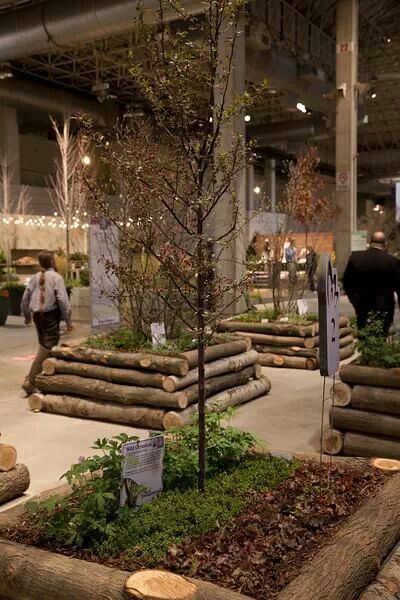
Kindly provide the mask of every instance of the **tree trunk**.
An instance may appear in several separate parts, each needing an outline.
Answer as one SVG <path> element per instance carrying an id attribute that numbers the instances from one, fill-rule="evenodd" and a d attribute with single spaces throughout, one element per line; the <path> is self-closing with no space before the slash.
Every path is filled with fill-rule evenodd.
<path id="1" fill-rule="evenodd" d="M 286 356 L 295 356 L 310 358 L 318 358 L 318 349 L 307 349 L 295 346 L 293 347 L 287 347 L 283 348 L 278 346 L 271 346 L 255 344 L 254 349 L 261 354 L 265 353 L 267 354 L 271 353 Z"/>
<path id="2" fill-rule="evenodd" d="M 258 333 L 249 333 L 242 331 L 237 331 L 238 335 L 249 337 L 253 343 L 272 346 L 287 347 L 291 347 L 296 346 L 309 349 L 319 345 L 319 337 L 307 337 L 307 338 L 283 336 L 277 336 Z"/>
<path id="3" fill-rule="evenodd" d="M 83 347 L 77 347 L 57 346 L 52 349 L 52 356 L 60 359 L 115 367 L 128 368 L 139 368 L 157 371 L 163 373 L 176 375 L 182 377 L 188 373 L 189 367 L 188 361 L 184 358 L 145 353 L 128 353 L 112 351 L 106 351 Z"/>
<path id="4" fill-rule="evenodd" d="M 12 470 L 0 473 L 0 505 L 13 499 L 21 496 L 28 488 L 30 484 L 30 479 L 29 472 L 26 466 L 22 464 L 17 464 Z M 0 593 L 4 592 L 3 591 L 0 584 Z M 2 581 L 0 576 L 0 582 Z"/>
<path id="5" fill-rule="evenodd" d="M 259 365 L 253 365 L 240 371 L 222 375 L 217 377 L 206 379 L 204 387 L 205 393 L 205 397 L 207 398 L 224 390 L 236 387 L 236 386 L 243 385 L 252 379 L 256 371 L 258 374 L 257 380 L 261 377 L 260 369 Z M 198 401 L 198 384 L 193 384 L 193 385 L 183 390 L 188 400 L 188 404 L 192 404 Z"/>
<path id="6" fill-rule="evenodd" d="M 132 574 L 127 581 L 125 587 L 129 598 L 137 600 L 248 600 L 252 600 L 248 597 L 230 590 L 224 589 L 213 584 L 194 579 L 183 577 L 176 574 L 165 571 L 151 570 L 142 570 Z"/>
<path id="7" fill-rule="evenodd" d="M 344 455 L 349 456 L 376 457 L 398 459 L 400 458 L 400 441 L 388 438 L 350 432 L 344 433 L 343 450 Z"/>
<path id="8" fill-rule="evenodd" d="M 126 595 L 124 588 L 127 579 L 131 573 L 101 565 L 73 558 L 0 539 L 0 579 L 1 597 L 8 600 L 126 600 Z"/>
<path id="9" fill-rule="evenodd" d="M 400 418 L 392 416 L 347 408 L 335 407 L 331 407 L 330 416 L 331 423 L 334 428 L 344 431 L 359 431 L 364 433 L 381 435 L 391 437 L 400 438 Z"/>
<path id="10" fill-rule="evenodd" d="M 327 427 L 323 434 L 322 441 L 322 447 L 325 454 L 333 455 L 337 455 L 341 453 L 343 448 L 343 442 L 344 434 L 341 432 Z"/>
<path id="11" fill-rule="evenodd" d="M 208 363 L 223 358 L 243 353 L 251 349 L 251 342 L 248 338 L 244 338 L 224 343 L 215 344 L 206 348 L 205 351 L 205 362 Z M 189 367 L 191 369 L 198 366 L 198 349 L 182 353 L 180 356 L 188 361 Z"/>
<path id="12" fill-rule="evenodd" d="M 211 397 L 205 402 L 206 412 L 222 412 L 229 407 L 238 405 L 249 401 L 260 396 L 264 396 L 271 390 L 271 383 L 264 375 L 258 380 L 250 381 L 249 383 L 228 390 Z M 166 413 L 164 420 L 164 425 L 165 429 L 191 424 L 197 421 L 198 413 L 198 405 L 195 404 L 180 412 L 170 411 Z"/>
<path id="13" fill-rule="evenodd" d="M 316 324 L 301 326 L 288 323 L 271 322 L 267 323 L 257 322 L 251 322 L 230 320 L 221 322 L 218 327 L 218 331 L 228 331 L 267 334 L 275 336 L 278 335 L 300 337 L 314 337 L 317 333 L 317 329 Z"/>
<path id="14" fill-rule="evenodd" d="M 333 403 L 335 406 L 344 407 L 351 405 L 352 392 L 352 388 L 347 384 L 343 382 L 337 382 L 333 388 L 333 385 L 330 392 Z"/>
<path id="15" fill-rule="evenodd" d="M 43 371 L 44 375 L 64 374 L 76 375 L 88 378 L 98 379 L 110 382 L 126 384 L 163 389 L 163 382 L 166 376 L 162 374 L 146 372 L 130 369 L 124 369 L 108 367 L 92 364 L 66 361 L 53 358 L 49 358 L 44 361 L 43 366 Z"/>
<path id="16" fill-rule="evenodd" d="M 250 351 L 231 357 L 224 358 L 205 365 L 205 379 L 226 373 L 239 371 L 247 367 L 256 363 L 258 359 L 258 353 L 254 350 L 250 350 Z M 164 391 L 173 392 L 185 388 L 197 382 L 198 380 L 198 369 L 192 369 L 185 377 L 179 378 L 175 376 L 169 376 L 164 379 L 163 384 Z"/>
<path id="17" fill-rule="evenodd" d="M 351 384 L 356 384 L 389 387 L 400 387 L 400 368 L 392 368 L 388 369 L 350 364 L 341 367 L 339 375 L 342 381 Z"/>
<path id="18" fill-rule="evenodd" d="M 91 399 L 101 400 L 129 405 L 137 404 L 142 405 L 149 405 L 154 407 L 185 408 L 188 404 L 188 400 L 184 392 L 169 393 L 159 389 L 153 388 L 146 388 L 109 383 L 101 380 L 93 379 L 89 379 L 73 375 L 56 375 L 52 376 L 40 375 L 35 379 L 36 386 L 39 390 L 45 393 L 69 394 L 87 397 Z"/>
<path id="19" fill-rule="evenodd" d="M 6 444 L 0 444 L 0 472 L 5 472 L 9 471 L 15 467 L 17 459 L 17 454 L 16 450 L 13 446 Z"/>
<path id="20" fill-rule="evenodd" d="M 165 410 L 146 406 L 129 406 L 109 403 L 64 395 L 44 395 L 37 393 L 30 396 L 28 400 L 29 406 L 31 410 L 36 412 L 41 411 L 56 414 L 60 414 L 80 418 L 86 418 L 115 423 L 120 423 L 140 428 L 158 430 L 163 429 L 163 419 L 165 414 Z"/>
<path id="21" fill-rule="evenodd" d="M 370 386 L 363 386 L 355 385 L 352 391 L 351 406 L 354 408 L 373 412 L 393 414 L 394 415 L 400 416 L 400 390 L 398 389 L 383 388 Z"/>
<path id="22" fill-rule="evenodd" d="M 318 364 L 316 358 L 309 358 L 298 356 L 290 356 L 270 354 L 260 354 L 259 359 L 259 364 L 263 366 L 279 367 L 283 368 L 302 369 L 313 370 L 317 369 Z"/>
<path id="23" fill-rule="evenodd" d="M 300 574 L 277 596 L 277 600 L 355 600 L 375 576 L 383 560 L 400 538 L 400 475 L 395 475 L 355 513 L 340 530 L 332 543 L 323 547 Z"/>

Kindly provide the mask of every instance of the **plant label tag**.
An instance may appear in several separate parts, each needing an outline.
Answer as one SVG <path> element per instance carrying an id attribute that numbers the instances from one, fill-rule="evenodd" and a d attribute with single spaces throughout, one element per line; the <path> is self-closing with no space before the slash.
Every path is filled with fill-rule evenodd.
<path id="1" fill-rule="evenodd" d="M 157 347 L 164 346 L 166 343 L 165 323 L 152 323 L 151 326 L 152 343 L 153 347 Z"/>
<path id="2" fill-rule="evenodd" d="M 153 501 L 162 491 L 163 487 L 162 483 L 164 450 L 164 435 L 150 437 L 144 440 L 129 442 L 122 446 L 122 454 L 123 458 L 122 469 L 122 484 L 120 498 L 120 506 L 126 506 L 134 508 Z"/>
<path id="3" fill-rule="evenodd" d="M 338 370 L 340 361 L 339 340 L 339 309 L 340 291 L 338 283 L 337 271 L 332 267 L 330 255 L 326 253 L 321 256 L 321 262 L 318 277 L 319 326 L 319 332 L 320 372 L 322 376 L 333 376 Z"/>
<path id="4" fill-rule="evenodd" d="M 297 299 L 297 305 L 298 313 L 300 316 L 305 315 L 308 313 L 308 304 L 307 300 L 303 299 L 299 299 L 298 301 Z"/>

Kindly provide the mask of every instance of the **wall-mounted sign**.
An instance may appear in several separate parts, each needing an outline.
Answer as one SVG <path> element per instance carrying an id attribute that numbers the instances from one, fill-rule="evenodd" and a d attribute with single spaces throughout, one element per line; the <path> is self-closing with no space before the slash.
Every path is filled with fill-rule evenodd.
<path id="1" fill-rule="evenodd" d="M 367 248 L 367 239 L 368 241 L 367 231 L 354 231 L 351 235 L 351 250 L 354 251 L 359 251 L 366 250 Z"/>
<path id="2" fill-rule="evenodd" d="M 336 190 L 339 191 L 348 191 L 350 188 L 350 171 L 338 171 L 336 174 Z"/>
<path id="3" fill-rule="evenodd" d="M 325 252 L 321 257 L 321 261 L 318 276 L 319 329 L 320 374 L 324 376 L 333 376 L 338 370 L 340 361 L 339 346 L 339 309 L 340 291 L 338 283 L 337 272 L 332 266 L 330 255 Z"/>

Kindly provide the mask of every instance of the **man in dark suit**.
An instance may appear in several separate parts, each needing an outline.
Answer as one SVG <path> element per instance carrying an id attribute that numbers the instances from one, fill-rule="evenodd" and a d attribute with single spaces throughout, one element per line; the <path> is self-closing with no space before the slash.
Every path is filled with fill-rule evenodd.
<path id="1" fill-rule="evenodd" d="M 369 248 L 364 251 L 356 251 L 351 254 L 343 278 L 344 289 L 356 312 L 358 329 L 365 328 L 370 313 L 375 313 L 381 317 L 383 323 L 384 335 L 388 335 L 389 329 L 393 321 L 395 304 L 394 293 L 396 292 L 400 301 L 400 261 L 387 253 L 386 240 L 384 232 L 376 232 L 372 235 Z"/>

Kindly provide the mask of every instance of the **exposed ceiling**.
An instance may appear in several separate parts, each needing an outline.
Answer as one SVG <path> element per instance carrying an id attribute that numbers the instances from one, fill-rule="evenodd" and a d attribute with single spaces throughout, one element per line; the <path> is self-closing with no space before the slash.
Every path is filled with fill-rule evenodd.
<path id="1" fill-rule="evenodd" d="M 255 0 L 250 4 L 247 39 L 249 55 L 260 58 L 252 64 L 252 75 L 255 69 L 271 80 L 271 87 L 262 104 L 252 115 L 252 124 L 285 123 L 291 120 L 299 121 L 307 117 L 296 110 L 296 102 L 304 102 L 314 118 L 326 118 L 327 134 L 318 140 L 318 144 L 326 160 L 334 156 L 334 138 L 332 125 L 334 121 L 335 103 L 325 99 L 326 91 L 334 88 L 336 47 L 335 39 L 336 0 Z M 400 148 L 400 0 L 360 0 L 360 23 L 359 80 L 369 84 L 369 89 L 365 96 L 365 112 L 368 116 L 368 123 L 359 127 L 359 151 L 378 154 L 379 150 L 387 152 Z M 133 104 L 138 101 L 137 91 L 129 70 L 132 58 L 140 52 L 135 32 L 130 32 L 93 41 L 67 49 L 22 57 L 10 61 L 14 72 L 20 76 L 47 82 L 94 97 L 111 97 L 123 104 Z M 400 170 L 400 162 L 381 161 L 377 158 L 366 166 L 362 174 L 381 176 Z M 274 69 L 265 59 L 273 52 L 279 53 L 294 65 L 295 77 L 278 66 Z M 17 3 L 10 0 L 0 0 L 0 15 L 16 8 Z M 27 10 L 27 6 L 44 0 L 27 0 L 26 5 L 17 10 Z M 264 74 L 263 68 L 271 70 Z"/>

